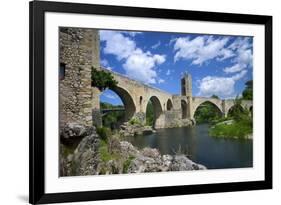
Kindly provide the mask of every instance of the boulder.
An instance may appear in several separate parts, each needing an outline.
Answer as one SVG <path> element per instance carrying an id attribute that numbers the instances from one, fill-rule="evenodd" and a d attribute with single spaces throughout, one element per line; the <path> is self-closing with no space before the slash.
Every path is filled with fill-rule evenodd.
<path id="1" fill-rule="evenodd" d="M 195 163 L 184 155 L 175 155 L 171 163 L 170 170 L 171 171 L 178 171 L 195 170 L 205 169 L 207 168 L 202 165 L 200 165 Z"/>
<path id="2" fill-rule="evenodd" d="M 82 125 L 77 123 L 67 123 L 64 127 L 60 129 L 60 138 L 62 142 L 62 143 L 67 144 L 79 143 L 80 141 L 83 137 L 91 135 L 94 131 L 95 133 L 95 127 L 91 127 Z"/>
<path id="3" fill-rule="evenodd" d="M 99 156 L 98 150 L 99 146 L 99 137 L 94 131 L 92 134 L 82 139 L 77 148 L 76 148 L 72 157 L 72 175 L 80 176 L 87 175 L 92 175 L 97 174 L 97 168 L 100 161 Z"/>

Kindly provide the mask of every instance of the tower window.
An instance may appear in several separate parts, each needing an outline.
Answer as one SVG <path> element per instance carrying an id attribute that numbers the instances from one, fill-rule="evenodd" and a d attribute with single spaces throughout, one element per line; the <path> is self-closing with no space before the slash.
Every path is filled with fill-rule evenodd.
<path id="1" fill-rule="evenodd" d="M 65 69 L 66 65 L 64 63 L 60 63 L 59 70 L 59 79 L 62 80 L 65 78 Z"/>

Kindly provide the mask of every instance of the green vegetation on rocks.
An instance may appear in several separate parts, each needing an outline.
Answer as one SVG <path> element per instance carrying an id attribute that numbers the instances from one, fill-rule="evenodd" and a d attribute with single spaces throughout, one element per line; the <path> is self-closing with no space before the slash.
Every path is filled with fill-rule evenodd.
<path id="1" fill-rule="evenodd" d="M 252 120 L 252 116 L 250 112 L 243 108 L 242 108 L 240 99 L 236 99 L 235 104 L 229 112 L 229 117 L 221 120 L 209 129 L 209 134 L 212 136 L 226 138 L 249 138 L 252 134 L 253 124 Z"/>

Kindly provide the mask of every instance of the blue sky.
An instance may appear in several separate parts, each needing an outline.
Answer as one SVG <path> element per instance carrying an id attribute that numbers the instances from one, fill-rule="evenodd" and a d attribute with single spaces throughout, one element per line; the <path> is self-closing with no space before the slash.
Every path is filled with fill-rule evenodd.
<path id="1" fill-rule="evenodd" d="M 180 94 L 180 79 L 183 73 L 188 71 L 192 76 L 193 95 L 207 97 L 214 94 L 223 99 L 234 98 L 242 92 L 245 86 L 245 82 L 252 79 L 253 37 L 194 34 L 187 34 L 156 32 L 140 32 L 100 30 L 100 55 L 101 65 L 106 68 L 125 75 L 171 93 L 176 94 Z M 101 101 L 108 102 L 115 104 L 122 104 L 120 99 L 114 92 L 107 90 L 101 96 Z"/>

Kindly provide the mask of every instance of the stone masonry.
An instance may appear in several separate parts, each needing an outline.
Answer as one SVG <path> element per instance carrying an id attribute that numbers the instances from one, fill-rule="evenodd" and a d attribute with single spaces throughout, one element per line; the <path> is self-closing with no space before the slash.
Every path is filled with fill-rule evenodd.
<path id="1" fill-rule="evenodd" d="M 59 98 L 59 107 L 60 127 L 69 122 L 74 122 L 86 125 L 92 125 L 92 98 L 91 75 L 91 66 L 99 66 L 99 40 L 98 31 L 94 29 L 66 28 L 59 28 L 59 61 L 60 65 Z"/>

